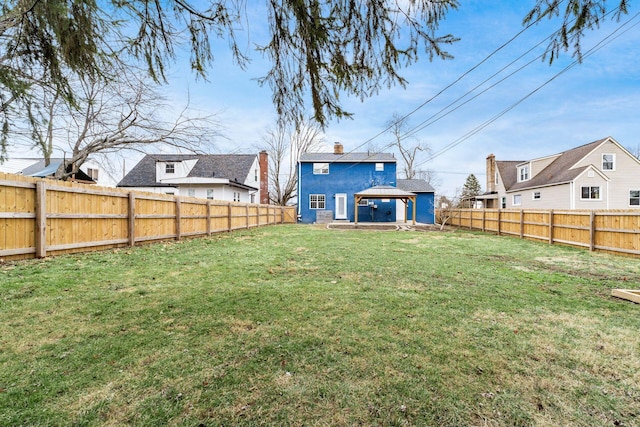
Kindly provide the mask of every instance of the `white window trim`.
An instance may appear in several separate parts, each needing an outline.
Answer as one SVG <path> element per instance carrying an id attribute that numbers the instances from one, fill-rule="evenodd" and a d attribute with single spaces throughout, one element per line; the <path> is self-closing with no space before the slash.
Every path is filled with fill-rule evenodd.
<path id="1" fill-rule="evenodd" d="M 518 181 L 516 182 L 521 182 L 528 181 L 530 178 L 530 172 L 529 165 L 524 165 L 526 166 L 522 166 L 518 167 L 518 175 L 517 177 Z M 523 175 L 522 171 L 525 171 L 526 169 L 526 177 L 523 178 L 522 175 Z"/>
<path id="2" fill-rule="evenodd" d="M 368 206 L 368 199 L 360 199 L 358 203 L 358 206 L 366 206 L 364 207 Z"/>
<path id="3" fill-rule="evenodd" d="M 602 186 L 598 185 L 581 185 L 580 188 L 580 200 L 583 201 L 602 201 Z M 592 197 L 587 198 L 583 198 L 582 194 L 583 194 L 582 188 L 589 188 L 589 194 L 591 194 L 591 188 L 596 188 L 596 186 L 599 190 L 598 191 L 599 198 L 590 198 Z"/>
<path id="4" fill-rule="evenodd" d="M 322 210 L 326 209 L 326 195 L 324 194 L 309 194 L 309 209 L 314 210 Z M 311 199 L 315 196 L 316 198 L 315 202 L 317 207 L 313 207 L 312 204 L 313 200 Z M 319 206 L 320 202 L 320 197 L 322 197 L 322 202 L 323 206 L 321 207 Z"/>
<path id="5" fill-rule="evenodd" d="M 638 205 L 632 205 L 631 202 L 631 192 L 638 192 L 640 193 L 640 188 L 638 189 L 630 189 L 629 192 L 628 202 L 630 208 L 640 208 L 640 200 Z M 640 198 L 640 197 L 638 197 L 639 200 Z M 638 195 L 640 196 L 640 194 Z"/>
<path id="6" fill-rule="evenodd" d="M 501 199 L 500 204 L 501 208 L 506 208 L 507 200 L 506 196 L 505 196 L 501 197 Z"/>
<path id="7" fill-rule="evenodd" d="M 375 171 L 384 171 L 384 163 L 378 162 L 379 163 L 375 163 Z"/>
<path id="8" fill-rule="evenodd" d="M 173 162 L 169 162 L 165 163 L 165 174 L 175 174 L 175 163 Z M 169 170 L 170 169 L 172 170 Z"/>
<path id="9" fill-rule="evenodd" d="M 316 162 L 318 163 L 313 163 L 312 168 L 313 166 L 313 174 L 316 175 L 322 175 L 329 174 L 329 163 L 325 162 Z"/>
<path id="10" fill-rule="evenodd" d="M 532 193 L 532 200 L 540 200 L 541 198 L 541 192 L 537 191 L 536 191 Z M 538 196 L 536 199 L 535 195 L 538 194 Z"/>
<path id="11" fill-rule="evenodd" d="M 602 153 L 601 160 L 601 170 L 604 171 L 615 171 L 616 169 L 616 154 L 614 153 Z M 605 169 L 604 166 L 605 161 L 604 156 L 612 156 L 612 168 L 610 169 Z"/>
<path id="12" fill-rule="evenodd" d="M 207 189 L 206 198 L 209 200 L 214 200 L 215 196 L 215 192 L 214 189 Z"/>
<path id="13" fill-rule="evenodd" d="M 522 199 L 521 194 L 516 194 L 512 196 L 512 205 L 515 206 L 521 206 L 522 204 Z M 518 203 L 516 203 L 516 198 L 520 199 Z"/>

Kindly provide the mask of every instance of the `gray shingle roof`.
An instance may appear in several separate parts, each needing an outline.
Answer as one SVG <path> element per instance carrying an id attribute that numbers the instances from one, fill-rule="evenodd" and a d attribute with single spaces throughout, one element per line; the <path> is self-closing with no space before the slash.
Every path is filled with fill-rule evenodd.
<path id="1" fill-rule="evenodd" d="M 517 165 L 523 163 L 523 161 L 496 161 L 496 166 L 499 172 L 504 186 L 507 191 L 517 182 Z"/>
<path id="2" fill-rule="evenodd" d="M 303 153 L 300 158 L 300 162 L 327 162 L 331 163 L 354 162 L 376 162 L 395 163 L 396 160 L 392 153 L 377 153 L 355 152 L 353 153 L 338 154 L 330 153 Z"/>
<path id="3" fill-rule="evenodd" d="M 571 169 L 578 162 L 601 144 L 609 138 L 604 138 L 575 148 L 561 153 L 554 161 L 530 180 L 517 183 L 515 178 L 511 186 L 507 187 L 505 182 L 506 191 L 518 190 L 522 189 L 570 182 L 583 172 L 588 166 Z M 517 176 L 517 169 L 514 164 L 513 170 L 514 178 Z"/>
<path id="4" fill-rule="evenodd" d="M 397 187 L 402 190 L 415 193 L 422 193 L 435 192 L 435 189 L 426 181 L 422 179 L 397 179 Z"/>
<path id="5" fill-rule="evenodd" d="M 257 155 L 252 154 L 200 155 L 190 154 L 186 155 L 176 154 L 155 154 L 151 155 L 147 155 L 118 183 L 118 187 L 156 187 L 169 186 L 171 185 L 156 182 L 156 162 L 177 162 L 187 160 L 198 159 L 197 163 L 189 173 L 188 177 L 204 177 L 209 178 L 213 177 L 227 179 L 233 181 L 244 182 L 247 177 L 251 172 L 251 167 Z"/>

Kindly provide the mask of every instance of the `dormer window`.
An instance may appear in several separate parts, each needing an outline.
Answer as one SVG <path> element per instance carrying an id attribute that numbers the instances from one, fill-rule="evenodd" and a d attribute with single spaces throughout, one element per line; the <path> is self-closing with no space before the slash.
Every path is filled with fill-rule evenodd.
<path id="1" fill-rule="evenodd" d="M 170 174 L 174 174 L 175 172 L 175 163 L 166 163 L 165 166 L 165 173 Z"/>
<path id="2" fill-rule="evenodd" d="M 603 154 L 602 157 L 602 170 L 605 171 L 614 171 L 615 169 L 615 154 Z"/>
<path id="3" fill-rule="evenodd" d="M 529 165 L 525 165 L 518 168 L 518 182 L 527 181 L 529 178 Z"/>

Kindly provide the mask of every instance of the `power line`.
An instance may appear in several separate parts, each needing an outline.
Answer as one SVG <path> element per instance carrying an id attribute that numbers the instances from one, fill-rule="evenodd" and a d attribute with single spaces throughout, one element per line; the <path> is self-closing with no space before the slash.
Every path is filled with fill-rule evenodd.
<path id="1" fill-rule="evenodd" d="M 399 123 L 414 114 L 448 90 L 474 71 L 503 49 L 514 41 L 526 31 L 541 20 L 543 17 L 539 17 L 534 21 L 529 24 L 497 48 L 475 65 L 470 68 L 434 95 L 422 103 L 380 132 L 346 153 L 334 160 L 329 162 L 330 164 L 336 162 L 366 145 L 387 132 L 397 123 Z M 382 151 L 394 145 L 395 141 L 384 146 L 381 150 Z M 509 66 L 516 61 L 512 61 L 512 63 L 502 69 L 497 73 L 494 76 Z M 527 52 L 527 53 L 534 49 L 534 47 Z"/>
<path id="2" fill-rule="evenodd" d="M 491 118 L 459 138 L 448 144 L 425 160 L 414 166 L 420 166 L 436 158 L 475 135 L 515 108 L 550 83 L 581 62 L 576 59 L 560 71 L 520 99 Z M 638 17 L 640 12 L 621 25 L 586 52 L 582 57 L 585 59 L 623 35 L 632 29 L 640 23 L 636 23 L 619 34 L 615 35 L 627 25 Z"/>

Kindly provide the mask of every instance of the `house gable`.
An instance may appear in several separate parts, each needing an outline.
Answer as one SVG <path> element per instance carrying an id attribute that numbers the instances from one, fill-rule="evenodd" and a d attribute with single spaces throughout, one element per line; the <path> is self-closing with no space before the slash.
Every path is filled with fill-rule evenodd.
<path id="1" fill-rule="evenodd" d="M 260 201 L 260 181 L 261 177 L 259 166 L 258 155 L 246 154 L 220 155 L 160 155 L 146 155 L 120 182 L 117 186 L 139 189 L 145 191 L 179 194 L 185 196 L 222 200 L 249 202 L 253 203 Z"/>
<path id="2" fill-rule="evenodd" d="M 496 162 L 498 173 L 504 185 L 504 190 L 498 186 L 492 198 L 500 200 L 505 199 L 504 207 L 518 207 L 572 209 L 625 209 L 635 207 L 640 185 L 637 178 L 640 174 L 640 161 L 631 154 L 611 137 L 607 137 L 558 154 L 523 162 Z M 520 180 L 519 169 L 524 165 L 529 165 L 529 180 Z"/>
<path id="3" fill-rule="evenodd" d="M 386 153 L 303 153 L 298 163 L 298 212 L 302 222 L 312 223 L 320 220 L 320 216 L 332 218 L 336 217 L 337 202 L 346 204 L 347 219 L 353 222 L 355 215 L 355 209 L 358 209 L 360 221 L 395 221 L 395 200 L 378 201 L 374 204 L 354 207 L 354 194 L 377 185 L 383 185 L 396 186 L 396 159 L 392 154 Z"/>

